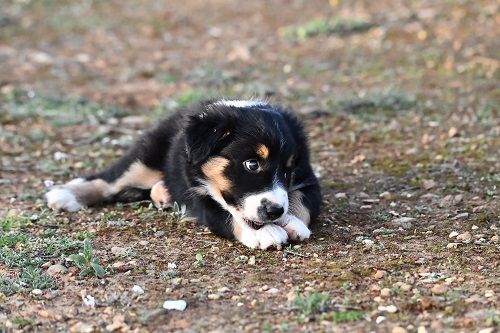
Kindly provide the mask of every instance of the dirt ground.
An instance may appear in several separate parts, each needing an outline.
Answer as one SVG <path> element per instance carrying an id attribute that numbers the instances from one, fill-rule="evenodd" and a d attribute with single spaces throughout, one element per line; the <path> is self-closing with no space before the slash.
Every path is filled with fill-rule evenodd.
<path id="1" fill-rule="evenodd" d="M 279 0 L 275 1 L 31 0 L 3 0 L 0 6 L 0 332 L 91 332 L 95 331 L 136 332 L 494 332 L 500 324 L 499 227 L 500 139 L 500 5 L 495 1 L 411 1 L 407 0 L 355 1 Z M 253 250 L 217 237 L 181 218 L 172 210 L 158 211 L 148 202 L 92 208 L 74 214 L 48 210 L 42 197 L 48 186 L 96 171 L 124 151 L 138 133 L 163 113 L 196 100 L 216 96 L 239 98 L 259 97 L 291 107 L 301 116 L 309 134 L 314 167 L 320 177 L 324 197 L 321 217 L 312 228 L 314 236 L 307 242 L 267 251 Z M 70 256 L 82 252 L 85 238 L 94 250 L 86 259 L 95 261 L 87 276 Z M 184 300 L 188 307 L 183 311 L 162 309 L 168 300 Z M 105 269 L 105 277 L 97 278 L 99 266 Z"/>

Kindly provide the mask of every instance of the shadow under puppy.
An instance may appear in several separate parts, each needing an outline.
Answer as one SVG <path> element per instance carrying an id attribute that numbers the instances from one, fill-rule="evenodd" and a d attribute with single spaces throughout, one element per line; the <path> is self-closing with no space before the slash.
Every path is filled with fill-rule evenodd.
<path id="1" fill-rule="evenodd" d="M 186 204 L 189 215 L 218 235 L 228 238 L 235 238 L 248 247 L 264 249 L 286 243 L 288 240 L 301 241 L 310 237 L 309 223 L 318 215 L 321 201 L 320 187 L 310 165 L 307 140 L 302 127 L 295 117 L 281 107 L 260 101 L 216 100 L 191 105 L 162 120 L 141 136 L 128 152 L 107 169 L 89 177 L 75 179 L 63 185 L 52 188 L 46 195 L 49 207 L 75 212 L 85 206 L 113 202 L 125 202 L 141 200 L 151 197 L 157 206 L 174 202 Z"/>

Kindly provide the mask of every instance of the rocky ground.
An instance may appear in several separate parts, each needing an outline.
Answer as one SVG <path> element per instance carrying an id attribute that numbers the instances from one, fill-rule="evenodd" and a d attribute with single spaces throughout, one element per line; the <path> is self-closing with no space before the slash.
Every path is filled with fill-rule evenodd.
<path id="1" fill-rule="evenodd" d="M 499 221 L 500 147 L 499 98 L 500 7 L 496 1 L 271 1 L 102 1 L 5 0 L 0 15 L 0 331 L 59 331 L 82 332 L 104 331 L 253 332 L 494 332 L 500 323 L 499 296 Z M 212 96 L 258 97 L 289 106 L 299 114 L 309 133 L 314 166 L 320 176 L 324 197 L 323 211 L 308 242 L 286 246 L 279 250 L 256 251 L 216 237 L 186 221 L 175 210 L 157 211 L 149 202 L 93 208 L 74 214 L 49 211 L 42 198 L 46 187 L 101 168 L 125 150 L 135 136 L 161 114 L 181 105 Z"/>

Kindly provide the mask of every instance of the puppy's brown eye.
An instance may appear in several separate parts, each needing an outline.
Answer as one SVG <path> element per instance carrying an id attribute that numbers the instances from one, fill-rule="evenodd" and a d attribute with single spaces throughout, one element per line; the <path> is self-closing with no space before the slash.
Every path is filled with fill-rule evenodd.
<path id="1" fill-rule="evenodd" d="M 260 171 L 260 167 L 259 162 L 255 159 L 251 159 L 249 160 L 245 160 L 247 161 L 243 162 L 245 169 L 250 172 L 255 173 L 259 171 Z"/>

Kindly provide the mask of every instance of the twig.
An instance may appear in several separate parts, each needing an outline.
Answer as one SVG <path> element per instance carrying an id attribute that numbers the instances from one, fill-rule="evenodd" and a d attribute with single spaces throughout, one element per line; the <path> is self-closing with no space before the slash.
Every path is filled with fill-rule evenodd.
<path id="1" fill-rule="evenodd" d="M 306 258 L 308 256 L 303 254 L 302 254 L 288 250 L 289 249 L 284 249 L 284 253 L 293 255 L 302 257 Z"/>

